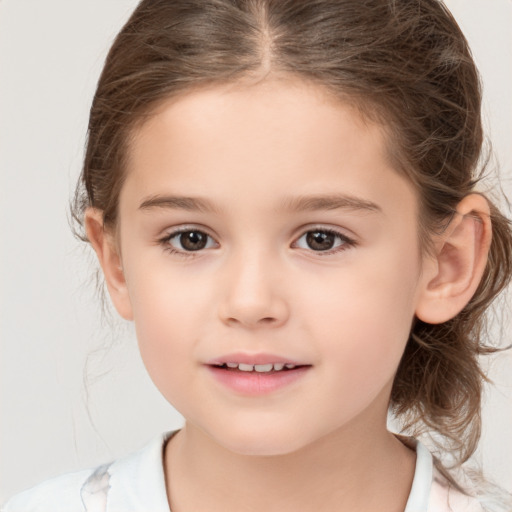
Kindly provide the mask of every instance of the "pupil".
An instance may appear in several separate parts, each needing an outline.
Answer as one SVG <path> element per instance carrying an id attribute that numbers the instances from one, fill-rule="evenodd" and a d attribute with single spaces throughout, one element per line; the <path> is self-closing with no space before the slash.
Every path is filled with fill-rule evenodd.
<path id="1" fill-rule="evenodd" d="M 206 245 L 206 236 L 200 232 L 192 231 L 190 232 L 185 232 L 180 235 L 180 241 L 183 247 L 187 250 L 193 251 L 203 249 Z"/>
<path id="2" fill-rule="evenodd" d="M 333 247 L 334 243 L 335 236 L 329 233 L 317 231 L 308 233 L 307 238 L 307 242 L 310 247 L 314 250 L 327 250 Z"/>

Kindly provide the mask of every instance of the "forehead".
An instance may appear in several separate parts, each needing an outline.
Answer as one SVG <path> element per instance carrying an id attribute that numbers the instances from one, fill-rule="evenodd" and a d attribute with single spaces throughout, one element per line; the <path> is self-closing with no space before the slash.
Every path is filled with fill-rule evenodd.
<path id="1" fill-rule="evenodd" d="M 381 126 L 361 113 L 372 110 L 360 108 L 362 103 L 350 97 L 340 98 L 325 87 L 310 81 L 287 75 L 279 75 L 279 77 L 256 82 L 245 80 L 241 82 L 202 86 L 161 101 L 149 113 L 132 133 L 132 155 L 159 131 L 179 142 L 189 145 L 196 143 L 205 150 L 208 139 L 218 144 L 222 140 L 257 146 L 260 142 L 265 145 L 265 149 L 271 150 L 273 146 L 268 144 L 269 140 L 262 136 L 262 128 L 265 133 L 273 133 L 276 142 L 282 150 L 291 149 L 298 154 L 301 150 L 299 143 L 305 138 L 314 142 L 319 148 L 329 146 L 333 139 L 339 141 L 341 122 L 349 116 L 348 125 L 371 134 L 375 146 L 382 151 L 382 157 L 387 157 L 387 139 Z M 231 144 L 230 158 L 236 157 L 235 146 Z M 286 141 L 296 142 L 289 148 L 284 147 Z"/>
<path id="2" fill-rule="evenodd" d="M 127 182 L 133 182 L 132 189 L 146 195 L 179 192 L 201 196 L 217 195 L 217 199 L 234 202 L 239 196 L 258 197 L 260 206 L 293 194 L 323 194 L 338 188 L 337 192 L 365 198 L 369 202 L 390 202 L 402 193 L 411 196 L 412 188 L 393 168 L 388 155 L 385 133 L 381 126 L 366 119 L 355 106 L 336 98 L 322 87 L 298 80 L 268 80 L 255 85 L 231 84 L 200 89 L 162 102 L 147 121 L 135 131 L 130 149 L 127 170 Z"/>

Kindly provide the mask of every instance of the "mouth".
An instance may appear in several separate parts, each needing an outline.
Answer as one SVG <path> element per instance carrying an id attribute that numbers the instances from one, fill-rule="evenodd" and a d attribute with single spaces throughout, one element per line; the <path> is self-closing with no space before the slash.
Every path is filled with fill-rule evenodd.
<path id="1" fill-rule="evenodd" d="M 276 363 L 254 364 L 231 362 L 213 364 L 210 366 L 228 371 L 248 372 L 247 373 L 252 372 L 266 374 L 280 372 L 286 372 L 294 370 L 298 368 L 305 367 L 311 365 L 304 365 L 288 363 Z"/>
<path id="2" fill-rule="evenodd" d="M 255 396 L 268 394 L 286 388 L 299 381 L 308 373 L 312 365 L 284 359 L 280 357 L 260 354 L 251 356 L 239 354 L 211 361 L 206 364 L 212 375 L 219 383 L 238 394 Z"/>

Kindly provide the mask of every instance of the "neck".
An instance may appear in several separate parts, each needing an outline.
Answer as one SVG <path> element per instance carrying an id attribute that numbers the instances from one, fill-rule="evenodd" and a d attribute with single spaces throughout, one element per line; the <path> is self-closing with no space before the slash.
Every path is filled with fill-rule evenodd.
<path id="1" fill-rule="evenodd" d="M 282 512 L 290 510 L 297 512 L 354 510 L 363 512 L 381 510 L 400 512 L 404 510 L 414 474 L 415 454 L 386 429 L 385 418 L 383 422 L 372 424 L 364 423 L 365 429 L 357 422 L 330 433 L 295 452 L 283 455 L 269 456 L 241 455 L 225 449 L 200 430 L 188 424 L 166 445 L 165 462 L 168 495 L 172 512 L 185 512 L 192 510 L 211 512 L 251 511 Z"/>

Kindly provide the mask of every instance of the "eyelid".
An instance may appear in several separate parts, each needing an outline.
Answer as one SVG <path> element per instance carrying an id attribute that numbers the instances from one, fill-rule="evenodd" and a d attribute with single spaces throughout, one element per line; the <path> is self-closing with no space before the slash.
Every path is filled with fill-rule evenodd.
<path id="1" fill-rule="evenodd" d="M 308 232 L 315 231 L 319 231 L 330 232 L 338 235 L 342 237 L 356 242 L 357 236 L 350 230 L 346 228 L 341 227 L 328 224 L 319 223 L 317 224 L 307 224 L 300 227 L 297 231 L 299 234 L 296 239 Z"/>
<path id="2" fill-rule="evenodd" d="M 169 239 L 181 233 L 186 232 L 195 231 L 203 233 L 216 241 L 216 235 L 213 235 L 210 229 L 202 225 L 198 224 L 184 224 L 164 229 L 159 239 Z"/>

